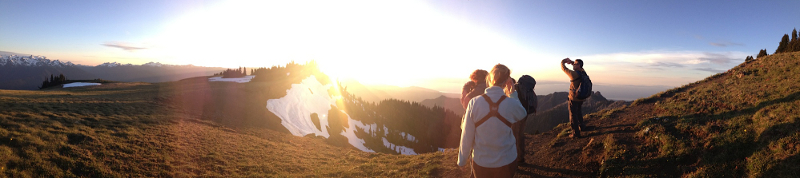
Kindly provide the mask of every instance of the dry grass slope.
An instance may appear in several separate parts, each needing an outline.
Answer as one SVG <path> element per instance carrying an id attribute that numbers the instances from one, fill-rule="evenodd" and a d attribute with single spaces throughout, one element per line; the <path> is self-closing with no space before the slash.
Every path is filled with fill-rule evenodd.
<path id="1" fill-rule="evenodd" d="M 171 98 L 193 92 L 193 87 L 185 87 L 186 81 L 166 83 L 115 83 L 94 87 L 59 89 L 43 91 L 22 91 L 0 90 L 0 177 L 263 177 L 438 177 L 447 175 L 458 176 L 462 174 L 457 168 L 443 166 L 455 161 L 455 150 L 413 156 L 367 153 L 350 148 L 331 146 L 321 139 L 309 137 L 296 137 L 286 133 L 258 127 L 234 127 L 198 118 L 199 113 L 182 107 Z M 242 84 L 222 83 L 207 86 L 209 90 L 225 90 Z"/>
<path id="2" fill-rule="evenodd" d="M 800 164 L 800 85 L 800 52 L 775 54 L 744 63 L 727 71 L 687 85 L 660 93 L 648 98 L 637 100 L 634 105 L 654 105 L 651 113 L 641 113 L 646 116 L 635 126 L 640 130 L 635 134 L 641 141 L 640 145 L 628 145 L 632 150 L 618 157 L 625 162 L 616 162 L 613 170 L 603 170 L 609 175 L 626 177 L 631 176 L 676 176 L 699 177 L 795 177 L 800 170 L 796 165 Z"/>

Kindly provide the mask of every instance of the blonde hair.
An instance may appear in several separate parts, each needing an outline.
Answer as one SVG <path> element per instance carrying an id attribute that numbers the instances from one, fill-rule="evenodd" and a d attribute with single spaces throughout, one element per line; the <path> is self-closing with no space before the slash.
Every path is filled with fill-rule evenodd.
<path id="1" fill-rule="evenodd" d="M 514 90 L 513 89 L 514 86 L 513 86 L 516 82 L 517 81 L 513 78 L 509 78 L 510 81 L 512 86 L 510 86 L 510 87 L 506 85 L 505 84 L 503 88 L 505 93 L 508 97 L 513 97 L 510 95 L 512 95 Z"/>
<path id="2" fill-rule="evenodd" d="M 510 77 L 510 69 L 506 66 L 502 64 L 496 64 L 491 70 L 486 78 L 487 86 L 498 86 L 503 87 L 505 83 Z"/>

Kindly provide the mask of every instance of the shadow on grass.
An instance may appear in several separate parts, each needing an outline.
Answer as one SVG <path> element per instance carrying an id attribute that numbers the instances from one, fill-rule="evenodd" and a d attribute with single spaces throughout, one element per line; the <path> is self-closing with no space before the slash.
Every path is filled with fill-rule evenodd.
<path id="1" fill-rule="evenodd" d="M 563 175 L 569 175 L 573 176 L 582 177 L 592 176 L 593 174 L 592 172 L 576 171 L 577 170 L 561 169 L 548 167 L 524 163 L 520 165 L 525 165 L 525 167 L 528 167 L 533 169 L 540 170 L 546 172 L 552 172 L 559 173 Z M 538 177 L 551 178 L 551 176 L 546 176 L 534 173 L 535 172 L 526 171 L 522 170 L 518 170 L 516 175 L 523 175 L 533 177 Z"/>
<path id="2" fill-rule="evenodd" d="M 800 97 L 800 91 L 781 98 L 763 102 L 749 108 L 712 115 L 708 114 L 695 114 L 681 117 L 673 116 L 666 116 L 670 121 L 648 119 L 642 125 L 659 125 L 664 127 L 664 134 L 675 138 L 674 151 L 663 156 L 647 156 L 647 152 L 656 153 L 650 155 L 657 155 L 660 151 L 658 146 L 640 147 L 637 153 L 630 153 L 625 156 L 625 160 L 632 160 L 624 168 L 624 175 L 639 175 L 661 177 L 674 177 L 689 173 L 694 173 L 704 177 L 724 176 L 741 177 L 747 176 L 748 172 L 746 158 L 753 156 L 758 152 L 770 148 L 770 144 L 785 138 L 790 137 L 800 128 L 800 122 L 796 119 L 790 122 L 772 125 L 756 136 L 755 132 L 745 132 L 744 130 L 752 127 L 752 116 L 766 107 L 797 101 Z M 773 164 L 767 165 L 768 169 L 761 174 L 770 177 L 792 176 L 797 170 L 796 166 L 800 161 L 796 154 Z M 693 127 L 706 127 L 706 124 L 716 121 L 737 118 L 743 120 L 744 124 L 735 123 L 724 126 L 708 126 L 707 130 L 719 137 L 707 138 L 700 138 L 676 127 L 679 122 L 689 124 Z M 622 169 L 611 175 L 623 175 Z"/>

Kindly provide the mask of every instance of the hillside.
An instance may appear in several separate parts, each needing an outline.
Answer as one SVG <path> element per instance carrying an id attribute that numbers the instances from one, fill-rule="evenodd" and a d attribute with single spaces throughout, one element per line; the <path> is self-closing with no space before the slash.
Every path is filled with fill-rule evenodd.
<path id="1" fill-rule="evenodd" d="M 378 103 L 367 103 L 354 95 L 343 93 L 339 111 L 346 113 L 331 112 L 332 122 L 316 129 L 332 134 L 352 131 L 363 140 L 362 145 L 378 153 L 365 152 L 344 141 L 347 137 L 294 136 L 282 124 L 281 119 L 264 108 L 269 100 L 287 96 L 297 85 L 305 93 L 315 96 L 324 91 L 300 86 L 296 82 L 307 79 L 314 71 L 300 69 L 282 79 L 247 83 L 208 82 L 206 76 L 165 83 L 111 83 L 98 86 L 30 91 L 0 90 L 0 166 L 0 172 L 9 177 L 196 177 L 304 177 L 313 176 L 336 177 L 463 177 L 466 170 L 455 166 L 456 152 L 453 148 L 437 152 L 435 143 L 448 145 L 456 141 L 451 139 L 437 140 L 433 138 L 449 138 L 457 131 L 449 128 L 458 121 L 442 108 L 430 108 L 399 99 Z M 521 164 L 518 177 L 682 177 L 794 177 L 800 170 L 796 166 L 800 161 L 800 122 L 800 76 L 792 74 L 800 74 L 800 52 L 786 52 L 749 60 L 727 71 L 690 84 L 637 100 L 628 106 L 597 111 L 586 116 L 586 122 L 597 129 L 584 132 L 584 138 L 568 139 L 569 129 L 564 123 L 540 134 L 526 134 L 526 163 Z M 443 125 L 400 121 L 391 116 L 429 120 L 421 116 L 435 116 Z M 399 155 L 403 146 L 418 151 L 419 155 Z M 313 80 L 318 84 L 331 84 L 324 76 Z M 311 115 L 311 121 L 324 117 Z M 387 128 L 374 130 L 372 125 Z"/>
<path id="2" fill-rule="evenodd" d="M 275 123 L 263 118 L 253 120 L 249 113 L 228 116 L 209 113 L 217 109 L 248 106 L 253 103 L 228 99 L 249 88 L 244 84 L 222 82 L 208 83 L 203 77 L 179 81 L 153 84 L 147 83 L 114 83 L 90 87 L 55 89 L 40 91 L 0 90 L 0 140 L 0 175 L 11 177 L 211 177 L 304 177 L 313 176 L 336 177 L 420 177 L 450 175 L 460 175 L 455 169 L 443 168 L 446 163 L 455 162 L 455 151 L 435 152 L 413 156 L 379 153 L 368 153 L 349 147 L 332 146 L 327 140 L 312 136 L 299 137 L 272 128 Z M 207 95 L 209 91 L 222 92 L 223 96 Z M 258 103 L 257 108 L 261 108 L 263 113 L 265 103 Z M 199 103 L 208 100 L 221 102 Z M 252 83 L 256 86 L 265 84 Z"/>
<path id="3" fill-rule="evenodd" d="M 650 97 L 637 100 L 631 105 L 623 108 L 600 111 L 586 116 L 586 122 L 597 129 L 583 133 L 584 138 L 572 139 L 567 137 L 570 131 L 567 125 L 563 124 L 550 131 L 535 135 L 526 135 L 527 145 L 526 157 L 528 162 L 520 166 L 519 177 L 682 177 L 795 177 L 800 170 L 796 167 L 800 162 L 800 133 L 797 129 L 800 123 L 800 76 L 794 74 L 800 73 L 800 51 L 770 55 L 747 61 L 727 71 L 687 85 L 659 93 Z"/>
<path id="4" fill-rule="evenodd" d="M 342 81 L 342 85 L 346 87 L 349 92 L 361 98 L 367 102 L 380 102 L 381 100 L 390 99 L 390 98 L 415 102 L 422 102 L 427 99 L 434 99 L 441 96 L 444 96 L 452 98 L 460 94 L 448 93 L 444 93 L 431 89 L 413 86 L 406 87 L 402 87 L 387 85 L 365 85 L 353 80 Z"/>
<path id="5" fill-rule="evenodd" d="M 431 99 L 426 99 L 420 102 L 420 104 L 430 107 L 438 106 L 452 111 L 462 116 L 465 112 L 465 110 L 461 104 L 459 98 L 452 98 L 442 95 L 441 96 Z"/>

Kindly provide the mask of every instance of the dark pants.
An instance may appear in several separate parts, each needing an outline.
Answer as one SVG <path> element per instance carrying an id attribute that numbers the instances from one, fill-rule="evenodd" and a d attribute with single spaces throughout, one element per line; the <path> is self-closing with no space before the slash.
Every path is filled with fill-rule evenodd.
<path id="1" fill-rule="evenodd" d="M 517 161 L 521 163 L 524 162 L 525 147 L 524 132 L 527 119 L 527 115 L 526 118 L 517 122 L 513 124 L 513 126 L 512 130 L 516 139 L 517 151 L 518 154 Z"/>
<path id="2" fill-rule="evenodd" d="M 576 135 L 580 135 L 580 127 L 583 127 L 585 124 L 583 120 L 581 108 L 584 101 L 576 101 L 570 100 L 569 103 L 570 121 L 571 127 L 573 131 Z"/>

